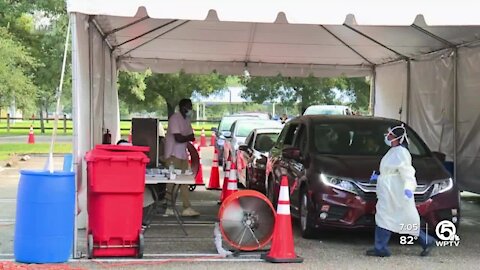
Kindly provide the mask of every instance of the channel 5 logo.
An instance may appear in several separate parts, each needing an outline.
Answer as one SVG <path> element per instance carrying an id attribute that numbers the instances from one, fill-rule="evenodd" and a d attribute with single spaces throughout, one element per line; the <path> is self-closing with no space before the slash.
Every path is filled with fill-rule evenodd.
<path id="1" fill-rule="evenodd" d="M 437 237 L 440 241 L 436 241 L 437 246 L 459 246 L 460 240 L 459 236 L 456 234 L 457 230 L 457 229 L 454 223 L 448 220 L 445 220 L 438 223 L 435 230 Z"/>

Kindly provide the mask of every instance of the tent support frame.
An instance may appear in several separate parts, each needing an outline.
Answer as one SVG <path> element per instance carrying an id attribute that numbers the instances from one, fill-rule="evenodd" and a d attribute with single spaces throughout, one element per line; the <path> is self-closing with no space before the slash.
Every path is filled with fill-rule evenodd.
<path id="1" fill-rule="evenodd" d="M 140 35 L 123 42 L 117 45 L 113 46 L 113 48 L 114 50 L 121 46 L 122 46 L 138 39 L 153 32 L 163 28 L 179 20 L 172 20 L 168 22 L 161 25 L 141 34 Z"/>
<path id="2" fill-rule="evenodd" d="M 371 65 L 373 66 L 375 64 L 369 60 L 364 56 L 348 44 L 332 32 L 323 25 L 320 25 L 320 27 L 321 27 L 332 36 L 356 54 L 367 62 Z"/>
<path id="3" fill-rule="evenodd" d="M 453 56 L 454 58 L 453 74 L 454 76 L 453 81 L 454 79 L 453 86 L 453 102 L 454 100 L 453 109 L 453 142 L 453 167 L 454 169 L 453 176 L 455 183 L 457 180 L 457 175 L 458 151 L 458 122 L 458 79 L 458 49 L 456 48 L 455 47 Z"/>
<path id="4" fill-rule="evenodd" d="M 416 30 L 434 39 L 451 48 L 456 47 L 456 44 L 454 44 L 444 39 L 437 35 L 436 35 L 429 31 L 415 24 L 412 24 L 411 27 Z"/>
<path id="5" fill-rule="evenodd" d="M 394 53 L 404 59 L 407 59 L 410 58 L 389 47 L 380 42 L 373 38 L 356 29 L 351 26 L 347 24 L 343 24 L 343 26 L 347 28 L 365 38 L 390 51 Z"/>
<path id="6" fill-rule="evenodd" d="M 109 37 L 111 35 L 115 33 L 130 27 L 134 25 L 144 21 L 145 20 L 149 18 L 148 15 L 137 20 L 122 26 L 112 30 L 106 33 L 105 34 L 105 39 Z"/>
<path id="7" fill-rule="evenodd" d="M 162 33 L 147 41 L 129 50 L 121 55 L 122 56 L 123 56 L 130 53 L 135 50 L 136 50 L 141 47 L 142 47 L 147 44 L 170 32 L 184 25 L 189 22 L 191 21 L 187 20 L 186 20 L 170 29 Z M 177 21 L 179 20 L 174 20 Z M 173 23 L 172 21 L 171 23 Z M 120 44 L 119 46 L 121 46 Z"/>

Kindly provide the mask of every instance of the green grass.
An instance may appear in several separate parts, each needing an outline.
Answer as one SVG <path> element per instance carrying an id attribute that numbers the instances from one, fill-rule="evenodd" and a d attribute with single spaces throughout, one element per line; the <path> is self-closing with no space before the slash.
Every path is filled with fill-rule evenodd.
<path id="1" fill-rule="evenodd" d="M 0 136 L 27 136 L 29 131 L 30 125 L 33 126 L 35 135 L 51 135 L 52 133 L 52 129 L 46 129 L 44 134 L 40 133 L 40 121 L 36 120 L 36 121 L 27 120 L 21 121 L 18 120 L 14 123 L 10 124 L 11 129 L 7 133 L 7 124 L 5 119 L 0 122 Z M 219 123 L 211 122 L 203 122 L 199 123 L 193 122 L 192 125 L 195 131 L 195 136 L 201 136 L 201 129 L 204 128 L 206 136 L 211 136 L 211 127 L 217 127 Z M 72 129 L 73 125 L 72 120 L 67 120 L 66 124 L 67 128 L 66 133 L 63 132 L 64 124 L 63 119 L 60 119 L 57 129 L 57 135 L 61 136 L 64 135 L 72 135 L 73 133 Z M 120 124 L 121 132 L 121 136 L 128 136 L 131 126 L 131 122 L 127 121 L 121 121 Z M 48 123 L 44 123 L 45 128 L 53 128 L 53 121 L 50 120 Z M 167 122 L 161 122 L 165 130 L 167 130 Z"/>
<path id="2" fill-rule="evenodd" d="M 4 160 L 8 159 L 9 155 L 14 153 L 19 154 L 44 154 L 49 153 L 50 148 L 50 144 L 48 143 L 24 144 L 26 143 L 2 143 L 0 146 L 0 160 Z M 54 147 L 54 153 L 72 153 L 72 143 L 56 143 Z"/>

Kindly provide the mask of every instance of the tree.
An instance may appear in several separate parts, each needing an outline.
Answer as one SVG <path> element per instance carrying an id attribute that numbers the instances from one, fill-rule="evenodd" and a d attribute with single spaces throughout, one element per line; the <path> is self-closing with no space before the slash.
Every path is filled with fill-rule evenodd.
<path id="1" fill-rule="evenodd" d="M 258 103 L 262 103 L 266 101 L 271 101 L 280 100 L 283 106 L 291 106 L 299 102 L 299 113 L 301 114 L 305 108 L 313 104 L 329 104 L 334 102 L 335 95 L 331 90 L 335 85 L 335 79 L 327 78 L 318 78 L 311 75 L 305 78 L 291 77 L 284 77 L 280 75 L 273 77 L 264 77 L 244 78 L 243 82 L 246 88 L 242 93 L 242 97 L 249 98 Z"/>
<path id="2" fill-rule="evenodd" d="M 333 89 L 337 89 L 346 95 L 353 101 L 352 106 L 356 109 L 363 109 L 368 108 L 370 87 L 365 78 L 349 78 L 345 77 L 331 78 L 319 78 L 312 75 L 304 78 L 296 77 L 285 77 L 278 75 L 274 77 L 263 77 L 243 78 L 242 82 L 246 88 L 242 93 L 242 97 L 249 98 L 258 103 L 279 101 L 283 106 L 290 107 L 298 103 L 300 115 L 309 106 L 315 104 L 332 104 L 336 103 L 336 95 Z"/>
<path id="3" fill-rule="evenodd" d="M 34 59 L 27 51 L 27 49 L 14 39 L 12 35 L 4 28 L 0 26 L 0 107 L 9 107 L 14 101 L 18 108 L 29 111 L 33 109 L 34 103 L 32 96 L 35 96 L 36 87 L 33 83 L 29 70 L 37 64 Z"/>
<path id="4" fill-rule="evenodd" d="M 168 118 L 175 112 L 175 108 L 181 99 L 191 97 L 194 91 L 203 95 L 207 95 L 222 90 L 226 84 L 226 77 L 214 72 L 207 75 L 197 75 L 187 74 L 183 71 L 172 74 L 153 74 L 145 79 L 147 91 L 145 91 L 153 96 L 161 96 L 165 101 L 167 106 Z"/>

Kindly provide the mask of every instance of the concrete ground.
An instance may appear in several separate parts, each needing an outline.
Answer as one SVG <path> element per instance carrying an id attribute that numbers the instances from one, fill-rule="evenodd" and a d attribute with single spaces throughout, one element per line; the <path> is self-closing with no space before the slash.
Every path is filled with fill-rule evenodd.
<path id="1" fill-rule="evenodd" d="M 155 217 L 153 224 L 145 233 L 145 255 L 143 260 L 89 260 L 84 257 L 86 250 L 85 231 L 79 230 L 79 250 L 83 256 L 80 260 L 73 260 L 66 265 L 57 265 L 57 269 L 157 269 L 163 267 L 170 269 L 256 269 L 376 269 L 478 269 L 478 253 L 480 249 L 480 197 L 466 192 L 462 197 L 462 219 L 459 231 L 460 243 L 459 247 L 436 247 L 430 257 L 419 257 L 420 246 L 400 246 L 398 237 L 393 238 L 390 243 L 393 256 L 389 258 L 373 258 L 364 256 L 365 250 L 371 247 L 374 235 L 370 232 L 346 231 L 321 231 L 316 239 L 308 240 L 301 238 L 296 221 L 293 225 L 294 229 L 295 251 L 304 258 L 303 264 L 272 264 L 261 261 L 259 252 L 241 253 L 236 257 L 221 259 L 217 257 L 213 237 L 213 223 L 216 219 L 218 208 L 216 201 L 219 195 L 219 191 L 206 191 L 202 186 L 190 193 L 194 208 L 202 213 L 202 217 L 185 219 L 188 236 L 184 235 L 172 218 L 159 215 Z M 43 157 L 36 157 L 26 162 L 19 163 L 18 168 L 0 168 L 0 269 L 7 268 L 13 264 L 13 237 L 17 186 L 19 177 L 18 172 L 19 168 L 42 168 L 45 161 Z M 202 157 L 204 180 L 208 182 L 213 148 L 202 148 Z M 23 269 L 41 269 L 35 265 L 14 265 Z M 56 158 L 57 168 L 61 166 L 62 159 Z"/>

